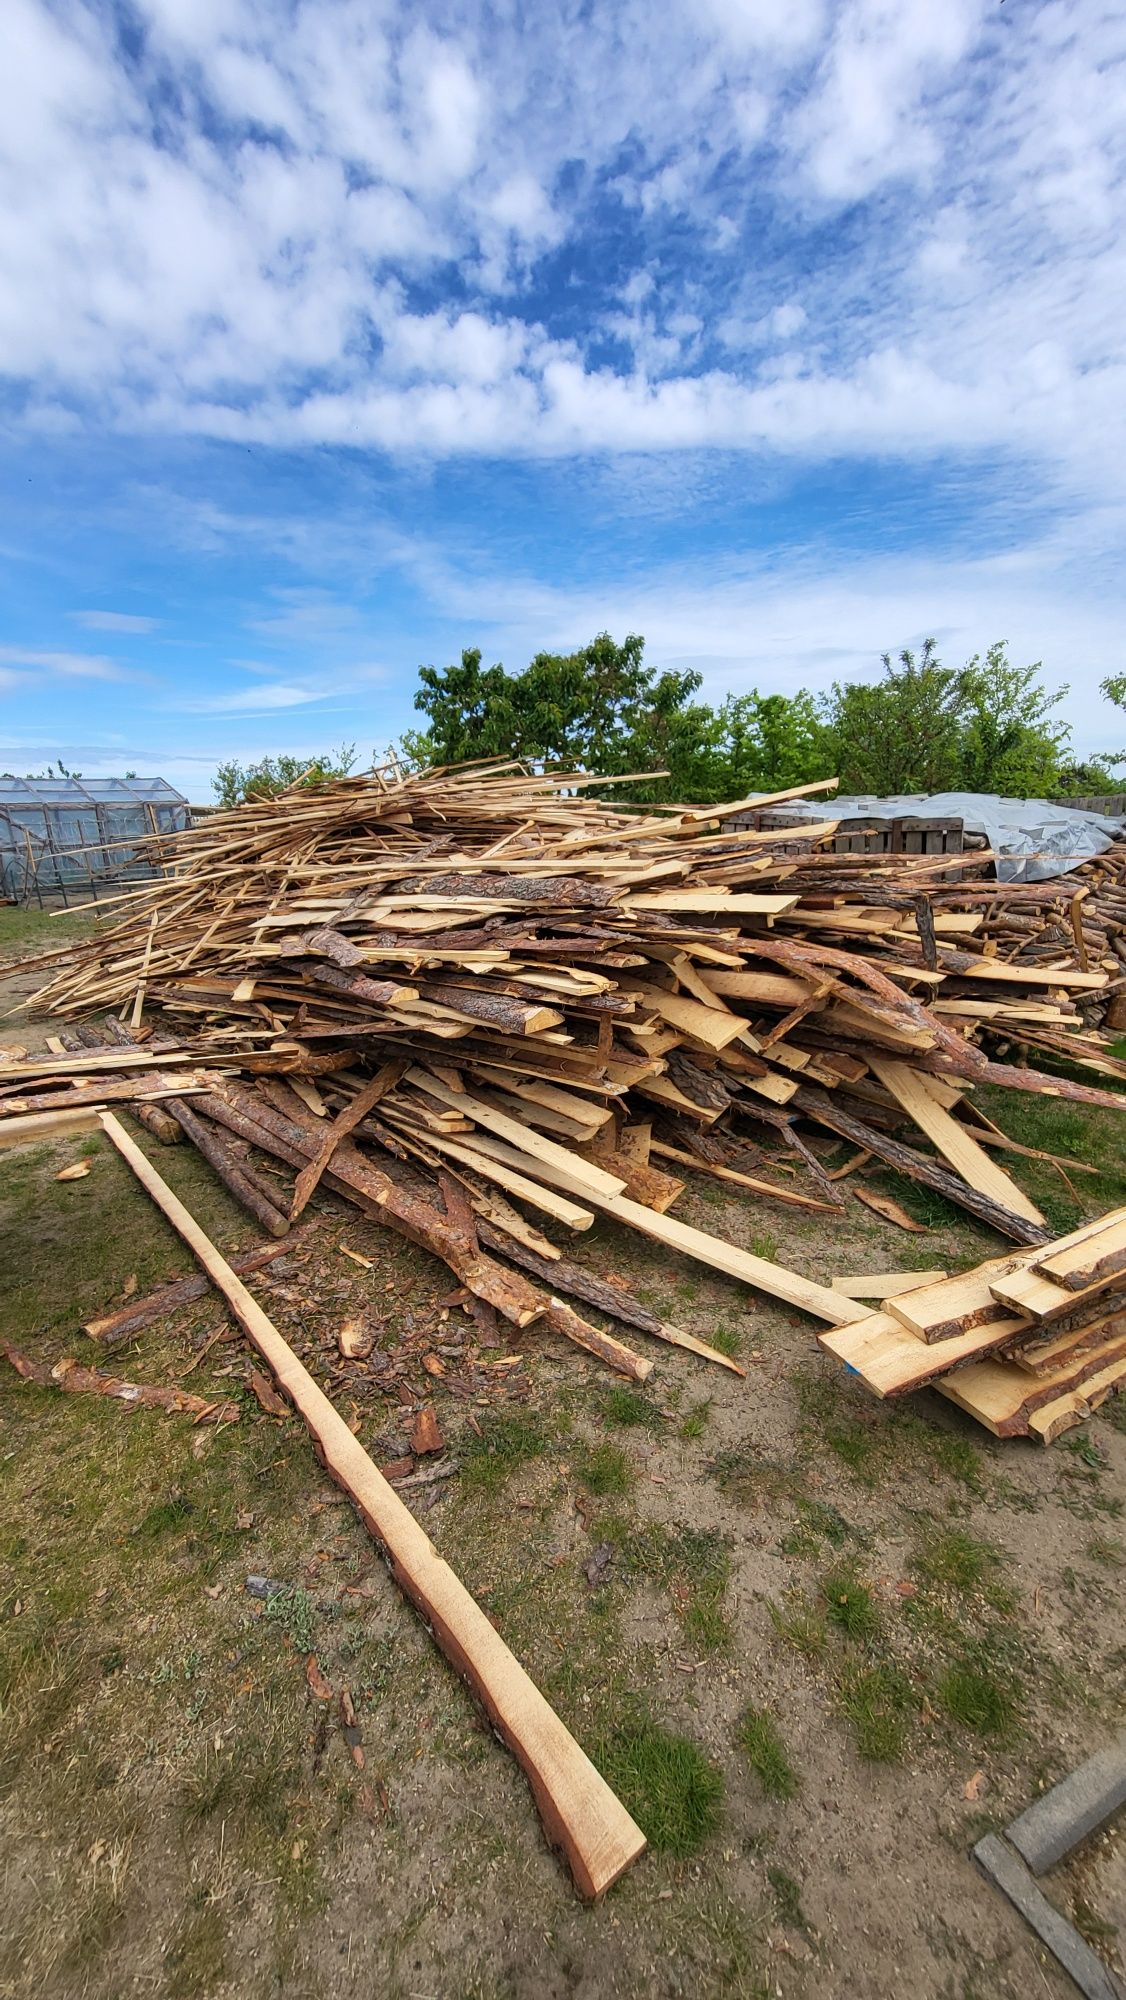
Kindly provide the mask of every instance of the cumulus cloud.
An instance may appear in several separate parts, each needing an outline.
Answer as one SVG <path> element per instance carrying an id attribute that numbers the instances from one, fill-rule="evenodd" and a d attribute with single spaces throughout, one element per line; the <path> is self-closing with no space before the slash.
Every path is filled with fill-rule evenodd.
<path id="1" fill-rule="evenodd" d="M 1126 161 L 1121 75 L 1126 19 L 1101 0 L 1033 0 L 1002 10 L 981 0 L 712 0 L 651 10 L 636 0 L 511 13 L 442 0 L 420 12 L 386 0 L 139 0 L 128 44 L 97 0 L 8 0 L 0 97 L 0 369 L 12 421 L 36 428 L 95 425 L 286 447 L 342 445 L 432 456 L 731 449 L 792 455 L 1006 453 L 1076 487 L 1121 491 L 1122 456 L 1113 443 L 1123 392 L 1126 260 L 1119 226 Z"/>

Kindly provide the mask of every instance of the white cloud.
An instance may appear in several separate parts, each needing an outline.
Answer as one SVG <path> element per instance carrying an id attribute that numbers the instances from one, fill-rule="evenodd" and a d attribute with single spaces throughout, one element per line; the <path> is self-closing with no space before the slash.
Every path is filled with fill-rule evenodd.
<path id="1" fill-rule="evenodd" d="M 0 661 L 18 668 L 41 670 L 40 678 L 44 675 L 56 675 L 66 678 L 105 680 L 117 680 L 125 677 L 124 670 L 114 661 L 106 656 L 27 648 L 17 645 L 0 645 Z"/>
<path id="2" fill-rule="evenodd" d="M 197 697 L 186 697 L 173 704 L 186 712 L 204 714 L 262 713 L 304 706 L 325 701 L 331 691 L 321 687 L 281 681 L 257 681 L 252 685 Z"/>
<path id="3" fill-rule="evenodd" d="M 160 621 L 153 617 L 102 610 L 81 610 L 69 614 L 73 620 L 88 630 L 112 632 L 121 634 L 140 635 L 151 633 L 158 625 Z"/>
<path id="4" fill-rule="evenodd" d="M 1125 18 L 1097 0 L 998 8 L 981 0 L 722 0 L 530 10 L 482 10 L 463 0 L 420 13 L 392 0 L 142 0 L 143 39 L 126 62 L 96 0 L 8 0 L 0 91 L 0 367 L 32 428 L 79 423 L 281 446 L 346 445 L 414 455 L 675 452 L 709 447 L 803 457 L 1004 454 L 1054 492 L 1121 493 L 1126 257 L 1120 225 L 1126 179 Z M 577 305 L 546 253 L 567 253 Z M 606 333 L 626 343 L 607 363 Z"/>

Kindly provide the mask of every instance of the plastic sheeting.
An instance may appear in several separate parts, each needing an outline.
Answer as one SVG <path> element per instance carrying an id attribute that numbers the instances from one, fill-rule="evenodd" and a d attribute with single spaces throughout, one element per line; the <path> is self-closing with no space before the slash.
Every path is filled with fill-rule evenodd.
<path id="1" fill-rule="evenodd" d="M 995 857 L 996 877 L 1002 881 L 1041 881 L 1065 874 L 1106 849 L 1126 831 L 1126 821 L 1049 802 L 961 792 L 946 792 L 928 795 L 903 795 L 887 798 L 865 796 L 786 803 L 786 814 L 817 820 L 888 819 L 916 816 L 961 819 L 967 831 L 983 834 Z"/>

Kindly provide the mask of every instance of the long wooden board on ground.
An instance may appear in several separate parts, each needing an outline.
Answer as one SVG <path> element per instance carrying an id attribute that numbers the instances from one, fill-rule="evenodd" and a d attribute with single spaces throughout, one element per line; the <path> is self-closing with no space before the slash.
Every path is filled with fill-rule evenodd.
<path id="1" fill-rule="evenodd" d="M 588 1199 L 592 1206 L 685 1255 L 832 1324 L 841 1324 L 861 1317 L 865 1309 L 851 1300 L 778 1264 L 756 1256 L 692 1226 L 671 1215 L 657 1213 L 624 1196 L 605 1197 L 591 1191 L 576 1172 L 540 1160 L 535 1171 L 554 1186 Z M 510 1165 L 521 1156 L 498 1139 L 476 1134 L 472 1147 L 464 1145 L 461 1153 L 468 1163 L 475 1149 Z"/>
<path id="2" fill-rule="evenodd" d="M 106 1112 L 101 1121 L 107 1135 L 223 1294 L 243 1329 L 309 1427 L 328 1472 L 354 1500 L 368 1528 L 387 1551 L 397 1581 L 425 1617 L 440 1646 L 480 1698 L 496 1728 L 528 1775 L 548 1838 L 564 1852 L 581 1895 L 598 1898 L 645 1849 L 644 1835 L 502 1640 L 485 1613 L 438 1554 L 431 1541 L 250 1292 L 114 1116 Z"/>

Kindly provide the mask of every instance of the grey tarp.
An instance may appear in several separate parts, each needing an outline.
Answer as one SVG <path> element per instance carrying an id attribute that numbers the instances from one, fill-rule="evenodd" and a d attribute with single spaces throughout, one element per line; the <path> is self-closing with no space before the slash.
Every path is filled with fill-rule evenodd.
<path id="1" fill-rule="evenodd" d="M 960 819 L 968 831 L 983 834 L 994 854 L 997 879 L 1004 881 L 1041 881 L 1066 873 L 1106 849 L 1126 832 L 1125 821 L 1045 801 L 960 792 L 946 792 L 927 795 L 863 796 L 786 803 L 785 814 L 816 819 L 894 819 L 913 816 Z"/>

